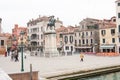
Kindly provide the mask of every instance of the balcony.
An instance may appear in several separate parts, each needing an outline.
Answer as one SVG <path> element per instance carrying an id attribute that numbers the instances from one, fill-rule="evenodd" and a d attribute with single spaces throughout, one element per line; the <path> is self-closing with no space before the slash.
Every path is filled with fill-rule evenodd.
<path id="1" fill-rule="evenodd" d="M 31 37 L 31 41 L 37 41 L 39 39 L 37 34 L 32 34 Z"/>
<path id="2" fill-rule="evenodd" d="M 37 41 L 39 39 L 37 38 L 31 38 L 31 41 Z"/>

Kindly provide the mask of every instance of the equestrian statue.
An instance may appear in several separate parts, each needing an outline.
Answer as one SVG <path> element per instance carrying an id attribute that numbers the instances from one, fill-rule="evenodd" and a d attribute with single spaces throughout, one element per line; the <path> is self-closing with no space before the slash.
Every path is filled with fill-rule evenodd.
<path id="1" fill-rule="evenodd" d="M 47 25 L 47 30 L 49 26 L 50 29 L 51 31 L 53 26 L 55 30 L 55 25 L 56 19 L 55 21 L 54 16 L 50 16 L 49 19 L 49 23 Z"/>

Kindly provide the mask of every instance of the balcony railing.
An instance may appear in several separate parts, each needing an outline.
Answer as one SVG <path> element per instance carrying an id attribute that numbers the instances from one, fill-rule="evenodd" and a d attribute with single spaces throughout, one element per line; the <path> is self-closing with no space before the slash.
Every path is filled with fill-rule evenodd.
<path id="1" fill-rule="evenodd" d="M 38 40 L 38 38 L 31 38 L 31 40 Z"/>

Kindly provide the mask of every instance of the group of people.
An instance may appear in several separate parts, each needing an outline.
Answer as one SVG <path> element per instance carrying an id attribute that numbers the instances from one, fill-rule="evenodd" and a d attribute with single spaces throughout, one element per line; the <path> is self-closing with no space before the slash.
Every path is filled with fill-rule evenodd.
<path id="1" fill-rule="evenodd" d="M 14 59 L 15 62 L 20 60 L 18 58 L 19 54 L 18 56 L 18 50 L 16 49 L 14 50 L 12 50 L 11 53 L 11 60 L 13 61 Z"/>

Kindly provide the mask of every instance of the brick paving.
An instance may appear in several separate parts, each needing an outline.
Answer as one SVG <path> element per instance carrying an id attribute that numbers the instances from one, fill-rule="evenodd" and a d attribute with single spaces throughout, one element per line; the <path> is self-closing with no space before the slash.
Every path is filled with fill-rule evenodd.
<path id="1" fill-rule="evenodd" d="M 120 63 L 120 56 L 110 57 L 97 56 L 91 55 L 84 55 L 85 57 L 84 56 L 84 61 L 82 62 L 80 62 L 80 58 L 79 56 L 81 55 L 77 54 L 76 54 L 72 56 L 68 56 L 58 57 L 48 58 L 37 56 L 30 56 L 29 54 L 25 54 L 28 56 L 26 57 L 28 58 L 24 59 L 24 72 L 26 72 L 30 71 L 30 64 L 32 64 L 33 71 L 34 70 L 40 71 L 39 72 L 39 76 L 40 78 L 44 78 L 57 75 L 65 74 L 75 72 L 82 70 L 86 70 L 91 69 L 104 67 L 116 65 L 119 65 Z M 0 56 L 0 68 L 2 68 L 5 72 L 9 74 L 12 73 L 16 73 L 21 72 L 21 57 L 19 54 L 19 62 L 17 62 L 11 61 L 11 57 L 9 55 L 8 57 Z"/>

